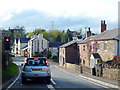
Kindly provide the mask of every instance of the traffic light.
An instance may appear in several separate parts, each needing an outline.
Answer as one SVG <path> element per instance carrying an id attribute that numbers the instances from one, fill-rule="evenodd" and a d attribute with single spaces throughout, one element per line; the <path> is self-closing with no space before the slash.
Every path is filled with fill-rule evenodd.
<path id="1" fill-rule="evenodd" d="M 5 38 L 4 36 L 4 50 L 10 50 L 10 40 L 11 42 L 10 37 L 6 36 Z"/>

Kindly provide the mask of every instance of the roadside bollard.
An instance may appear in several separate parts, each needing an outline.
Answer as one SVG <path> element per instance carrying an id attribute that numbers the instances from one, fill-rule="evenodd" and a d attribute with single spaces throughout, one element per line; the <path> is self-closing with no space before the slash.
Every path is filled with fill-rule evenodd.
<path id="1" fill-rule="evenodd" d="M 82 71 L 82 66 L 80 66 L 80 73 L 84 73 Z"/>

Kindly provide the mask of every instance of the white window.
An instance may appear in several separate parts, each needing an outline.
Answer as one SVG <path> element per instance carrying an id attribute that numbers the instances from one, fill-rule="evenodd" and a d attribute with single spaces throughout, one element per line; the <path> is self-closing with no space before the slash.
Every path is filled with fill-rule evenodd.
<path id="1" fill-rule="evenodd" d="M 85 45 L 83 45 L 83 51 L 85 51 Z"/>
<path id="2" fill-rule="evenodd" d="M 97 45 L 97 49 L 99 52 L 100 48 L 100 42 L 98 42 Z"/>
<path id="3" fill-rule="evenodd" d="M 106 51 L 108 48 L 107 42 L 104 42 L 104 50 Z"/>

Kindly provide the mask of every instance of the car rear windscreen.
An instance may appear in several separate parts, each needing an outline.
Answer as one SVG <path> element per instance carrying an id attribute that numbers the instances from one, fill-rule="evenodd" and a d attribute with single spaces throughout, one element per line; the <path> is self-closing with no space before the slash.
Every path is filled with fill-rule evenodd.
<path id="1" fill-rule="evenodd" d="M 33 58 L 31 59 L 32 58 L 28 59 L 28 61 L 26 65 L 27 66 L 46 66 L 46 62 L 45 58 Z"/>

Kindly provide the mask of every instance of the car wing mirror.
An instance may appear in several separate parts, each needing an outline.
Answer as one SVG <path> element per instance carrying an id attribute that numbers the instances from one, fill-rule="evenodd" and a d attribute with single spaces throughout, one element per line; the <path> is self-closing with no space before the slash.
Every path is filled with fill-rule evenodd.
<path id="1" fill-rule="evenodd" d="M 20 65 L 23 66 L 23 63 Z"/>

